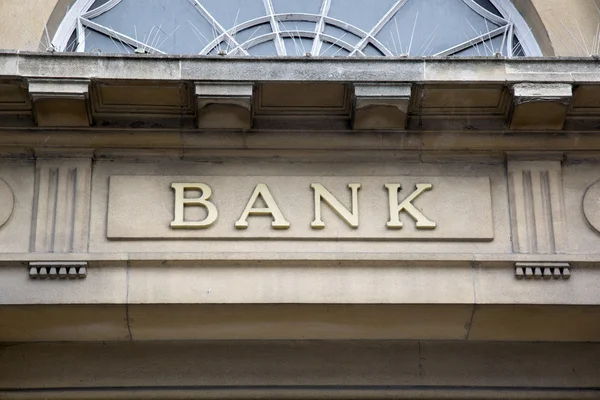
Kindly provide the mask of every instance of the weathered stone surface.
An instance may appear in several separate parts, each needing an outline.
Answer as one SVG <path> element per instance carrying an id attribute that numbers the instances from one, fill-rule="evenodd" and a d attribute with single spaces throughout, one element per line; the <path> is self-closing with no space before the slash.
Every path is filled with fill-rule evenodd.
<path id="1" fill-rule="evenodd" d="M 340 262 L 318 267 L 311 263 L 299 263 L 282 266 L 274 261 L 263 267 L 263 262 L 255 263 L 240 262 L 223 267 L 217 263 L 209 263 L 197 268 L 172 264 L 167 269 L 141 262 L 129 271 L 129 302 L 135 304 L 354 304 L 472 304 L 474 299 L 472 270 L 468 267 L 451 267 L 433 266 L 394 268 L 393 262 L 386 266 L 376 266 L 371 263 L 358 263 L 355 267 Z M 91 281 L 93 277 L 91 272 L 86 280 Z M 511 279 L 512 274 L 507 272 Z"/>
<path id="2" fill-rule="evenodd" d="M 203 129 L 250 129 L 252 126 L 252 100 L 253 88 L 252 84 L 244 83 L 224 83 L 211 85 L 204 83 L 198 83 L 194 86 L 198 112 L 197 117 L 197 127 Z"/>
<path id="3" fill-rule="evenodd" d="M 469 336 L 469 340 L 534 341 L 573 341 L 577 342 L 600 341 L 600 308 L 592 306 L 552 306 L 534 305 L 521 307 L 502 305 L 490 305 L 488 306 L 476 306 Z M 543 285 L 547 283 L 537 281 L 530 284 Z"/>
<path id="4" fill-rule="evenodd" d="M 34 189 L 34 166 L 33 162 L 27 160 L 23 161 L 19 160 L 5 160 L 0 163 L 0 179 L 6 184 L 0 190 L 0 220 L 4 220 L 0 227 L 0 254 L 27 252 L 30 250 L 30 239 L 32 208 Z"/>
<path id="5" fill-rule="evenodd" d="M 91 119 L 91 111 L 88 103 L 89 93 L 89 81 L 78 79 L 65 79 L 61 80 L 49 79 L 29 79 L 28 86 L 29 93 L 34 104 L 35 118 L 38 126 L 55 127 L 63 126 L 74 127 L 85 127 L 90 125 Z"/>
<path id="6" fill-rule="evenodd" d="M 571 84 L 559 83 L 548 84 L 548 83 L 523 83 L 512 86 L 513 96 L 513 108 L 511 113 L 510 128 L 516 130 L 562 130 L 567 113 L 568 108 L 573 96 Z"/>
<path id="7" fill-rule="evenodd" d="M 406 305 L 324 304 L 304 305 L 296 304 L 276 305 L 272 304 L 186 305 L 172 305 L 129 305 L 130 328 L 133 340 L 255 340 L 260 339 L 283 340 L 344 340 L 407 339 L 416 338 L 433 340 L 438 339 L 449 339 L 460 340 L 466 338 L 468 324 L 472 314 L 472 305 Z"/>
<path id="8" fill-rule="evenodd" d="M 129 339 L 125 306 L 121 305 L 69 305 L 60 304 L 43 306 L 27 305 L 10 306 L 0 305 L 0 341 L 92 341 L 105 340 L 116 341 Z M 71 282 L 61 281 L 57 282 L 45 281 L 45 285 L 54 283 L 67 285 Z"/>
<path id="9" fill-rule="evenodd" d="M 448 398 L 449 394 L 456 398 L 507 399 L 515 394 L 515 387 L 526 387 L 528 396 L 520 399 L 559 398 L 593 398 L 597 395 L 598 359 L 600 345 L 587 343 L 472 343 L 453 341 L 223 341 L 202 342 L 186 341 L 178 342 L 92 343 L 36 343 L 16 345 L 4 348 L 0 355 L 0 388 L 38 389 L 30 392 L 51 399 L 64 399 L 66 394 L 57 388 L 89 389 L 88 396 L 98 396 L 101 387 L 103 395 L 119 393 L 114 388 L 135 387 L 137 396 L 152 397 L 159 394 L 169 398 L 209 398 L 226 395 L 244 398 L 298 396 L 322 397 L 328 388 L 339 388 L 333 393 L 345 398 L 389 396 L 395 398 Z M 5 399 L 23 395 L 17 391 L 13 393 L 0 392 Z M 164 382 L 177 389 L 169 391 Z"/>
<path id="10" fill-rule="evenodd" d="M 68 280 L 39 280 L 29 278 L 29 268 L 25 266 L 13 267 L 0 267 L 0 304 L 7 305 L 78 304 L 82 305 L 99 304 L 125 304 L 127 300 L 126 292 L 127 292 L 126 270 L 114 262 L 112 267 L 95 267 L 88 275 L 86 279 Z M 40 274 L 49 274 L 51 267 L 40 267 L 38 270 Z"/>
<path id="11" fill-rule="evenodd" d="M 407 117 L 411 96 L 411 85 L 374 85 L 354 84 L 355 94 L 353 120 L 353 129 L 405 129 Z"/>
<path id="12" fill-rule="evenodd" d="M 10 187 L 4 180 L 0 179 L 0 227 L 5 224 L 9 220 L 12 215 L 14 208 L 14 195 Z"/>
<path id="13" fill-rule="evenodd" d="M 588 187 L 585 193 L 583 200 L 583 209 L 587 222 L 600 234 L 600 181 L 597 181 Z"/>

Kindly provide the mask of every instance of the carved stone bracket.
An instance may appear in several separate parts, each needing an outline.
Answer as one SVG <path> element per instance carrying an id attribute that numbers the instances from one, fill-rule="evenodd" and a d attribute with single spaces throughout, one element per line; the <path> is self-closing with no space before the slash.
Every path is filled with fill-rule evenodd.
<path id="1" fill-rule="evenodd" d="M 84 279 L 87 275 L 87 262 L 31 262 L 29 265 L 29 275 L 31 279 L 38 279 L 42 280 L 47 279 Z"/>
<path id="2" fill-rule="evenodd" d="M 515 84 L 512 88 L 513 96 L 513 106 L 510 121 L 510 128 L 514 130 L 562 130 L 565 122 L 568 108 L 573 96 L 572 85 L 557 83 L 552 84 L 530 83 Z"/>
<path id="3" fill-rule="evenodd" d="M 91 113 L 88 105 L 89 89 L 89 81 L 73 79 L 72 80 L 62 79 L 30 79 L 28 82 L 29 93 L 34 105 L 34 112 L 37 125 L 43 127 L 86 127 L 90 125 L 91 121 Z"/>
<path id="4" fill-rule="evenodd" d="M 515 277 L 518 279 L 528 279 L 526 280 L 534 279 L 538 280 L 542 279 L 546 280 L 555 279 L 569 280 L 571 276 L 570 268 L 570 264 L 566 263 L 518 263 L 515 264 Z"/>
<path id="5" fill-rule="evenodd" d="M 369 130 L 378 129 L 405 129 L 411 96 L 411 85 L 399 84 L 401 85 L 389 85 L 355 84 L 355 95 L 353 125 L 353 129 L 365 129 Z"/>
<path id="6" fill-rule="evenodd" d="M 249 83 L 195 83 L 195 91 L 198 112 L 197 117 L 197 124 L 199 129 L 250 129 L 252 126 L 252 107 L 253 85 Z"/>

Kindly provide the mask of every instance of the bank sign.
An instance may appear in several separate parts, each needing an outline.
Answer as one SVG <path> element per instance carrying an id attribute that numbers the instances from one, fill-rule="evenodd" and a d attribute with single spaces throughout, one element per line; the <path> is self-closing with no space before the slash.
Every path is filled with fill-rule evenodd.
<path id="1" fill-rule="evenodd" d="M 110 176 L 107 233 L 108 239 L 199 239 L 209 239 L 358 240 L 471 240 L 488 241 L 493 239 L 492 207 L 489 177 L 350 176 L 346 177 L 282 176 L 122 176 Z"/>

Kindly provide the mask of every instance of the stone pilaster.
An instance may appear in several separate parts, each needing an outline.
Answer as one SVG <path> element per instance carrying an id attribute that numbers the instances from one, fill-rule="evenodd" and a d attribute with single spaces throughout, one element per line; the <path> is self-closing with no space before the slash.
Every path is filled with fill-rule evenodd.
<path id="1" fill-rule="evenodd" d="M 562 170 L 560 161 L 514 161 L 508 160 L 508 181 L 513 251 L 517 253 L 560 253 L 565 248 L 564 215 L 564 204 L 562 184 Z"/>
<path id="2" fill-rule="evenodd" d="M 87 252 L 90 210 L 91 172 L 91 158 L 47 158 L 38 156 L 36 163 L 36 172 L 32 222 L 31 249 L 34 252 L 74 253 Z"/>

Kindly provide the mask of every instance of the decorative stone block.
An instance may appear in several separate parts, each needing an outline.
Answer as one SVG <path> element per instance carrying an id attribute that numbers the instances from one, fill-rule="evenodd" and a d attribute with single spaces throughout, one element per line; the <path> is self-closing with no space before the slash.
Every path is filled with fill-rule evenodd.
<path id="1" fill-rule="evenodd" d="M 199 129 L 251 129 L 253 120 L 252 113 L 252 107 L 253 85 L 250 83 L 196 83 L 195 88 L 195 92 L 197 103 L 197 124 Z"/>
<path id="2" fill-rule="evenodd" d="M 29 265 L 29 275 L 31 279 L 59 279 L 63 280 L 70 279 L 84 279 L 87 275 L 87 262 L 31 262 Z"/>
<path id="3" fill-rule="evenodd" d="M 518 267 L 516 268 L 515 269 L 515 275 L 517 279 L 523 279 L 525 274 L 524 275 L 524 271 L 522 267 Z"/>
<path id="4" fill-rule="evenodd" d="M 523 276 L 527 279 L 544 280 L 550 280 L 550 278 L 568 280 L 571 276 L 569 263 L 529 263 L 517 262 L 515 265 L 515 277 L 522 280 Z"/>
<path id="5" fill-rule="evenodd" d="M 368 130 L 383 129 L 405 129 L 411 96 L 411 85 L 355 84 L 355 91 L 354 114 L 352 125 L 354 129 L 364 129 Z"/>
<path id="6" fill-rule="evenodd" d="M 29 93 L 34 106 L 35 119 L 38 126 L 45 127 L 86 127 L 90 125 L 91 121 L 91 114 L 88 103 L 89 93 L 89 81 L 85 80 L 71 79 L 30 79 L 28 82 Z"/>
<path id="7" fill-rule="evenodd" d="M 510 128 L 514 130 L 562 130 L 565 122 L 568 108 L 573 96 L 571 84 L 555 83 L 550 84 L 540 83 L 521 83 L 516 84 L 512 87 L 513 97 L 513 106 L 510 118 Z"/>

